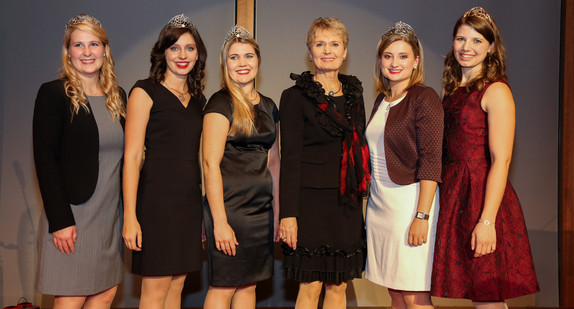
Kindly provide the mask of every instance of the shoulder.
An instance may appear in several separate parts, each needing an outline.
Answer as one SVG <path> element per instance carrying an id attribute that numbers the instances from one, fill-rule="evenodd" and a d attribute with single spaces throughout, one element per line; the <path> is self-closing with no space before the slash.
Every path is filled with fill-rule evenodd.
<path id="1" fill-rule="evenodd" d="M 158 84 L 148 77 L 147 79 L 140 80 L 136 81 L 136 82 L 130 91 L 130 95 L 135 88 L 140 88 L 144 90 L 151 97 L 153 92 L 159 84 Z"/>
<path id="2" fill-rule="evenodd" d="M 64 108 L 69 100 L 68 96 L 66 95 L 65 86 L 66 79 L 58 79 L 48 82 L 41 85 L 38 91 L 35 103 L 36 109 L 40 108 L 43 109 L 47 108 L 51 109 L 58 108 Z"/>
<path id="3" fill-rule="evenodd" d="M 213 112 L 222 114 L 228 118 L 229 120 L 233 113 L 233 107 L 231 98 L 228 92 L 224 89 L 220 89 L 220 90 L 214 93 L 210 98 L 204 108 L 203 113 L 204 115 L 208 113 L 213 113 Z"/>
<path id="4" fill-rule="evenodd" d="M 498 107 L 507 105 L 508 106 L 513 106 L 514 104 L 512 93 L 507 83 L 501 81 L 497 81 L 489 84 L 485 87 L 483 95 L 481 101 L 481 106 L 483 110 L 488 112 L 488 110 L 493 108 L 494 106 Z"/>
<path id="5" fill-rule="evenodd" d="M 65 84 L 66 80 L 64 79 L 57 79 L 52 81 L 48 82 L 42 84 L 40 88 L 39 93 L 46 93 L 61 94 L 65 95 Z"/>
<path id="6" fill-rule="evenodd" d="M 419 102 L 424 105 L 433 104 L 440 104 L 440 98 L 435 90 L 432 88 L 422 84 L 418 84 L 409 89 L 410 99 Z"/>

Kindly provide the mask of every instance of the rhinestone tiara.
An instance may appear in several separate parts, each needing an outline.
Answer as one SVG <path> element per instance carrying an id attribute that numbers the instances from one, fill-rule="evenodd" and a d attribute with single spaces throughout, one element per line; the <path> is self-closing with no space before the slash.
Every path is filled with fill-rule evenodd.
<path id="1" fill-rule="evenodd" d="M 401 21 L 398 22 L 393 25 L 394 26 L 389 27 L 383 35 L 383 40 L 387 38 L 389 36 L 393 34 L 398 35 L 403 37 L 407 37 L 413 39 L 416 43 L 418 40 L 413 28 L 408 24 Z"/>
<path id="2" fill-rule="evenodd" d="M 253 39 L 252 35 L 251 35 L 247 29 L 241 26 L 237 25 L 234 25 L 226 35 L 225 37 L 224 44 L 228 41 L 234 38 L 240 38 Z"/>
<path id="3" fill-rule="evenodd" d="M 84 22 L 89 22 L 96 25 L 100 27 L 102 27 L 101 23 L 99 20 L 92 16 L 85 14 L 80 14 L 76 16 L 68 20 L 68 21 L 65 26 L 65 31 L 67 31 L 69 27 Z"/>
<path id="4" fill-rule="evenodd" d="M 179 14 L 170 19 L 170 20 L 167 25 L 167 29 L 180 28 L 185 28 L 194 29 L 194 25 L 191 21 L 191 19 L 183 14 Z"/>
<path id="5" fill-rule="evenodd" d="M 463 18 L 470 16 L 475 16 L 490 22 L 492 22 L 492 19 L 489 13 L 481 7 L 474 7 L 470 9 L 463 14 Z"/>

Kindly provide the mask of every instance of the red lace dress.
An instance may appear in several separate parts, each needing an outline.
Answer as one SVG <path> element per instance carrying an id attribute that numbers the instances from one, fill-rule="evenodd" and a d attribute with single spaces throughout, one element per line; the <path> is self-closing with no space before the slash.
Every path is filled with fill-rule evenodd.
<path id="1" fill-rule="evenodd" d="M 443 181 L 440 187 L 440 210 L 437 228 L 431 291 L 432 296 L 452 298 L 463 298 L 481 302 L 498 301 L 538 292 L 539 288 L 534 268 L 525 222 L 520 203 L 510 182 L 507 183 L 502 202 L 497 215 L 495 228 L 497 237 L 496 252 L 476 259 L 471 248 L 471 234 L 481 215 L 485 196 L 487 176 L 491 165 L 488 141 L 488 131 L 487 114 L 481 109 L 480 102 L 489 84 L 482 91 L 467 93 L 464 88 L 460 88 L 443 100 L 445 115 L 443 165 Z"/>

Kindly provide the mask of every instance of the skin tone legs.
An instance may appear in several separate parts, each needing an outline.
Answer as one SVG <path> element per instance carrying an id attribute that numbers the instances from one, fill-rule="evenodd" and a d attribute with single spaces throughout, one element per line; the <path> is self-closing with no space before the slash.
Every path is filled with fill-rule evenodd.
<path id="1" fill-rule="evenodd" d="M 100 293 L 88 296 L 56 296 L 54 300 L 54 304 L 53 308 L 56 309 L 84 308 L 87 309 L 106 309 L 110 308 L 115 295 L 117 290 L 117 286 L 113 287 Z"/>
<path id="2" fill-rule="evenodd" d="M 145 276 L 142 280 L 142 289 L 139 309 L 146 309 L 156 308 L 159 309 L 174 309 L 181 308 L 181 292 L 183 288 L 186 274 L 181 275 L 167 276 Z"/>
<path id="3" fill-rule="evenodd" d="M 434 308 L 431 301 L 429 292 L 419 292 L 405 291 L 395 290 L 389 289 L 389 293 L 391 297 L 392 301 L 391 308 L 396 309 L 429 309 Z"/>
<path id="4" fill-rule="evenodd" d="M 244 308 L 256 308 L 256 284 L 246 286 L 238 287 L 216 287 L 210 286 L 204 305 L 204 308 L 215 309 Z"/>
<path id="5" fill-rule="evenodd" d="M 313 309 L 318 307 L 319 297 L 323 286 L 323 282 L 317 281 L 312 282 L 304 282 L 300 283 L 298 295 L 295 307 L 297 309 Z M 346 291 L 347 283 L 342 283 L 338 284 L 325 284 L 325 296 L 323 306 L 323 308 L 327 308 L 342 309 L 346 308 Z"/>

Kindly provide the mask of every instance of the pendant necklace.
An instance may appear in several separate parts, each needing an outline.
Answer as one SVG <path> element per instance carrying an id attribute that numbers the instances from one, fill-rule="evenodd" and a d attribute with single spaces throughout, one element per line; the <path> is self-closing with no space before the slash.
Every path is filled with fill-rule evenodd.
<path id="1" fill-rule="evenodd" d="M 170 86 L 167 82 L 167 81 L 164 80 L 164 84 L 170 88 L 171 89 L 175 91 L 178 95 L 179 96 L 177 96 L 180 101 L 183 102 L 185 101 L 185 94 L 189 93 L 187 92 L 183 92 L 183 93 Z"/>

